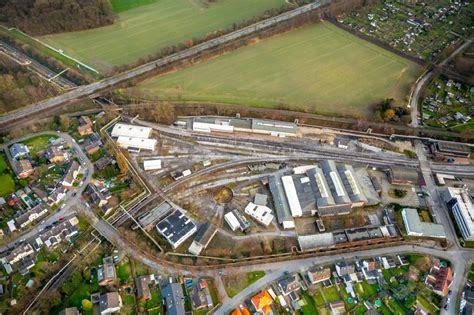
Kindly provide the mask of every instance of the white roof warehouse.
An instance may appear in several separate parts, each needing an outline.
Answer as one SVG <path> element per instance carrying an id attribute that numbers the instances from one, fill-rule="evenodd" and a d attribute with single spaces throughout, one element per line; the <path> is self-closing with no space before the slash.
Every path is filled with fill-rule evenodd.
<path id="1" fill-rule="evenodd" d="M 121 123 L 117 123 L 114 127 L 111 134 L 112 137 L 118 137 L 122 136 L 136 138 L 147 138 L 151 135 L 152 129 L 148 127 L 146 127 Z"/>
<path id="2" fill-rule="evenodd" d="M 156 145 L 157 139 L 149 139 L 150 134 L 151 136 L 152 128 L 146 127 L 121 123 L 117 123 L 113 128 L 111 134 L 112 137 L 117 137 L 117 143 L 121 148 L 128 149 L 138 149 L 149 150 L 154 151 Z"/>
<path id="3" fill-rule="evenodd" d="M 149 150 L 153 151 L 155 148 L 157 140 L 155 139 L 151 139 L 139 138 L 133 137 L 119 136 L 117 140 L 117 143 L 120 147 L 125 149 L 132 148 L 140 149 Z"/>
<path id="4" fill-rule="evenodd" d="M 413 236 L 420 236 L 438 238 L 446 238 L 446 236 L 443 225 L 431 223 L 423 222 L 420 220 L 418 212 L 416 209 L 408 208 L 402 209 L 402 215 L 406 230 L 408 235 Z"/>

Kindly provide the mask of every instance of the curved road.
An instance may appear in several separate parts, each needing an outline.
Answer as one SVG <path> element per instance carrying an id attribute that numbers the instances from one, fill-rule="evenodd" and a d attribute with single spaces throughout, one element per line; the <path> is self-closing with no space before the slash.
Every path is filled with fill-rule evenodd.
<path id="1" fill-rule="evenodd" d="M 202 52 L 234 41 L 241 38 L 291 19 L 299 15 L 309 12 L 322 6 L 330 2 L 330 0 L 319 0 L 314 2 L 265 20 L 259 22 L 222 36 L 194 46 L 188 49 L 178 52 L 157 60 L 153 61 L 116 75 L 90 84 L 85 86 L 80 86 L 73 90 L 56 97 L 51 98 L 37 103 L 17 111 L 9 113 L 0 117 L 0 125 L 4 125 L 42 111 L 50 109 L 67 103 L 75 100 L 91 96 L 103 90 L 114 86 L 135 77 L 140 76 L 177 61 L 183 60 L 196 55 Z"/>
<path id="2" fill-rule="evenodd" d="M 9 145 L 16 142 L 20 142 L 35 136 L 48 135 L 62 137 L 70 147 L 75 149 L 76 153 L 84 162 L 82 166 L 83 170 L 85 168 L 89 170 L 88 175 L 83 178 L 83 185 L 75 189 L 76 195 L 73 197 L 74 191 L 68 191 L 64 200 L 64 206 L 56 212 L 45 219 L 26 232 L 17 236 L 16 239 L 12 241 L 8 244 L 0 248 L 0 253 L 14 247 L 18 239 L 23 239 L 26 241 L 31 241 L 37 238 L 41 231 L 43 231 L 46 226 L 50 225 L 54 222 L 59 220 L 59 218 L 75 214 L 75 211 L 71 209 L 80 202 L 81 204 L 80 197 L 83 191 L 92 178 L 93 169 L 93 165 L 89 160 L 79 145 L 73 139 L 69 134 L 61 132 L 61 133 L 46 131 L 32 134 L 21 138 L 15 139 L 7 143 L 0 145 L 0 149 L 6 150 Z"/>

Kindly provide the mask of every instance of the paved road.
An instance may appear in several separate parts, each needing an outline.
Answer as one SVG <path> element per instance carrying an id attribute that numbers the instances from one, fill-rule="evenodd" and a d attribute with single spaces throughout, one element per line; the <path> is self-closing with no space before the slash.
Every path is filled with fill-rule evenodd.
<path id="1" fill-rule="evenodd" d="M 82 167 L 89 170 L 88 175 L 83 180 L 83 185 L 75 189 L 76 195 L 73 197 L 74 191 L 68 191 L 64 200 L 64 205 L 55 213 L 34 226 L 34 227 L 27 232 L 17 236 L 16 240 L 11 241 L 10 243 L 0 248 L 0 253 L 15 246 L 15 243 L 20 239 L 27 241 L 32 241 L 37 238 L 41 231 L 43 231 L 46 226 L 50 225 L 54 222 L 59 220 L 60 217 L 69 217 L 77 213 L 74 209 L 77 204 L 83 203 L 80 198 L 83 191 L 92 178 L 93 169 L 93 165 L 79 146 L 68 133 L 59 133 L 48 131 L 44 132 L 40 132 L 16 139 L 4 144 L 0 145 L 0 149 L 6 149 L 10 144 L 22 141 L 35 136 L 46 135 L 58 136 L 64 139 L 69 146 L 75 149 L 78 157 L 84 161 Z"/>
<path id="2" fill-rule="evenodd" d="M 215 277 L 218 273 L 231 273 L 246 272 L 256 270 L 263 270 L 267 271 L 267 275 L 231 299 L 226 299 L 224 304 L 217 312 L 217 314 L 224 314 L 239 304 L 245 298 L 271 282 L 282 276 L 285 271 L 291 272 L 305 269 L 315 264 L 322 264 L 333 263 L 340 259 L 350 259 L 356 256 L 364 257 L 365 256 L 384 255 L 408 252 L 417 252 L 441 257 L 452 261 L 455 274 L 452 287 L 454 298 L 459 293 L 463 279 L 464 271 L 468 260 L 472 259 L 473 252 L 462 249 L 456 246 L 451 247 L 448 251 L 430 248 L 415 246 L 403 245 L 386 248 L 354 252 L 341 255 L 319 256 L 311 258 L 297 259 L 282 262 L 268 263 L 249 262 L 245 267 L 233 267 L 217 266 L 211 270 L 199 272 L 199 275 Z M 97 217 L 94 212 L 76 199 L 69 201 L 81 212 L 90 218 L 94 228 L 109 241 L 126 252 L 129 256 L 133 257 L 151 268 L 159 272 L 188 275 L 193 272 L 193 268 L 168 263 L 154 256 L 126 241 L 122 237 L 114 227 L 105 221 Z M 76 149 L 79 155 L 84 159 L 86 166 L 91 170 L 86 180 L 90 180 L 93 170 L 92 165 L 86 156 L 78 145 L 74 143 L 73 145 Z M 455 303 L 453 303 L 449 310 L 449 314 L 454 314 Z M 67 140 L 72 141 L 67 135 L 63 135 Z"/>
<path id="3" fill-rule="evenodd" d="M 220 308 L 214 313 L 221 315 L 229 313 L 251 295 L 256 293 L 269 284 L 283 276 L 285 272 L 302 272 L 314 265 L 332 264 L 340 260 L 351 260 L 357 257 L 370 257 L 388 255 L 402 254 L 412 252 L 440 257 L 452 261 L 455 274 L 453 280 L 451 287 L 453 291 L 452 296 L 455 297 L 462 290 L 461 285 L 467 261 L 472 255 L 463 251 L 446 251 L 416 246 L 404 245 L 395 247 L 353 252 L 341 255 L 321 256 L 293 261 L 289 261 L 260 265 L 250 265 L 241 272 L 247 272 L 259 270 L 264 270 L 266 275 L 253 284 L 248 287 L 232 298 L 226 300 Z M 454 305 L 454 300 L 447 311 L 442 310 L 442 314 L 455 314 Z M 231 274 L 234 270 L 227 270 L 223 269 L 224 273 Z"/>
<path id="4" fill-rule="evenodd" d="M 44 79 L 54 84 L 58 87 L 64 90 L 75 88 L 78 85 L 61 76 L 55 76 L 58 74 L 50 69 L 44 66 L 35 60 L 11 46 L 4 42 L 0 41 L 0 52 L 5 54 L 15 61 L 21 65 L 26 67 L 31 70 Z M 49 81 L 52 77 L 56 77 L 54 80 Z"/>
<path id="5" fill-rule="evenodd" d="M 419 127 L 419 123 L 422 118 L 422 116 L 419 110 L 419 102 L 421 93 L 426 83 L 433 77 L 434 73 L 433 71 L 428 71 L 417 81 L 415 89 L 412 95 L 410 100 L 411 114 L 411 127 Z M 473 40 L 472 37 L 467 40 L 459 47 L 449 55 L 449 56 L 439 63 L 439 66 L 444 66 L 454 58 L 458 54 L 471 44 Z"/>
<path id="6" fill-rule="evenodd" d="M 234 41 L 241 38 L 278 24 L 315 9 L 331 1 L 327 0 L 319 0 L 314 2 L 284 13 L 275 17 L 270 18 L 251 25 L 222 36 L 194 46 L 188 49 L 148 63 L 108 78 L 80 87 L 56 97 L 36 103 L 30 106 L 14 112 L 8 113 L 0 117 L 0 125 L 5 125 L 11 122 L 22 119 L 36 113 L 54 108 L 79 99 L 91 96 L 103 90 L 117 85 L 135 77 L 140 76 L 177 61 L 183 60 L 196 55 L 202 52 Z"/>

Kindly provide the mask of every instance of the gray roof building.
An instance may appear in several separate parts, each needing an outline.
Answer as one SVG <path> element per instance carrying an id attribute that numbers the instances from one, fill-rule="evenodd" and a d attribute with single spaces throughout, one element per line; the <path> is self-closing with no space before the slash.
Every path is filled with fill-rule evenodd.
<path id="1" fill-rule="evenodd" d="M 417 210 L 410 208 L 406 208 L 402 210 L 402 216 L 405 226 L 408 235 L 415 236 L 421 236 L 439 238 L 446 238 L 445 231 L 443 225 L 439 224 L 429 223 L 421 221 Z"/>
<path id="2" fill-rule="evenodd" d="M 185 300 L 182 288 L 180 284 L 176 283 L 167 283 L 161 290 L 161 296 L 162 296 L 165 308 L 165 313 L 171 315 L 185 315 L 185 307 L 184 309 Z"/>
<path id="3" fill-rule="evenodd" d="M 290 228 L 294 228 L 295 224 L 292 216 L 283 186 L 281 179 L 279 176 L 274 175 L 269 178 L 269 187 L 272 194 L 274 204 L 278 222 L 283 225 L 284 229 Z"/>
<path id="4" fill-rule="evenodd" d="M 195 233 L 197 229 L 195 224 L 179 210 L 175 210 L 172 214 L 169 215 L 161 221 L 156 225 L 157 231 L 163 236 L 164 236 L 174 249 L 178 247 L 187 239 L 194 233 Z"/>
<path id="5" fill-rule="evenodd" d="M 206 248 L 214 237 L 217 232 L 217 230 L 216 226 L 207 222 L 206 222 L 199 227 L 192 243 L 188 250 L 191 254 L 198 255 L 200 254 L 202 250 Z"/>
<path id="6" fill-rule="evenodd" d="M 122 301 L 120 295 L 116 292 L 111 292 L 100 295 L 100 299 L 99 303 L 100 313 L 102 315 L 117 313 L 119 312 L 122 306 Z"/>
<path id="7" fill-rule="evenodd" d="M 172 209 L 171 205 L 167 202 L 164 202 L 159 205 L 144 215 L 139 218 L 138 221 L 145 229 L 151 226 L 157 221 L 169 213 Z"/>

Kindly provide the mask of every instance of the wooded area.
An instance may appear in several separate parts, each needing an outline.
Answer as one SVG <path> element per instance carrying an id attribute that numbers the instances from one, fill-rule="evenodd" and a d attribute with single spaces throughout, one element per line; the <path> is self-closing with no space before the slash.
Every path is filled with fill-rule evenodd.
<path id="1" fill-rule="evenodd" d="M 0 56 L 0 114 L 53 96 L 57 94 L 57 92 L 52 86 L 35 74 L 22 67 L 15 64 L 5 59 L 8 57 Z"/>
<path id="2" fill-rule="evenodd" d="M 0 22 L 8 26 L 14 26 L 31 35 L 41 35 L 82 30 L 94 28 L 106 25 L 112 24 L 114 20 L 114 15 L 109 0 L 0 0 Z"/>

